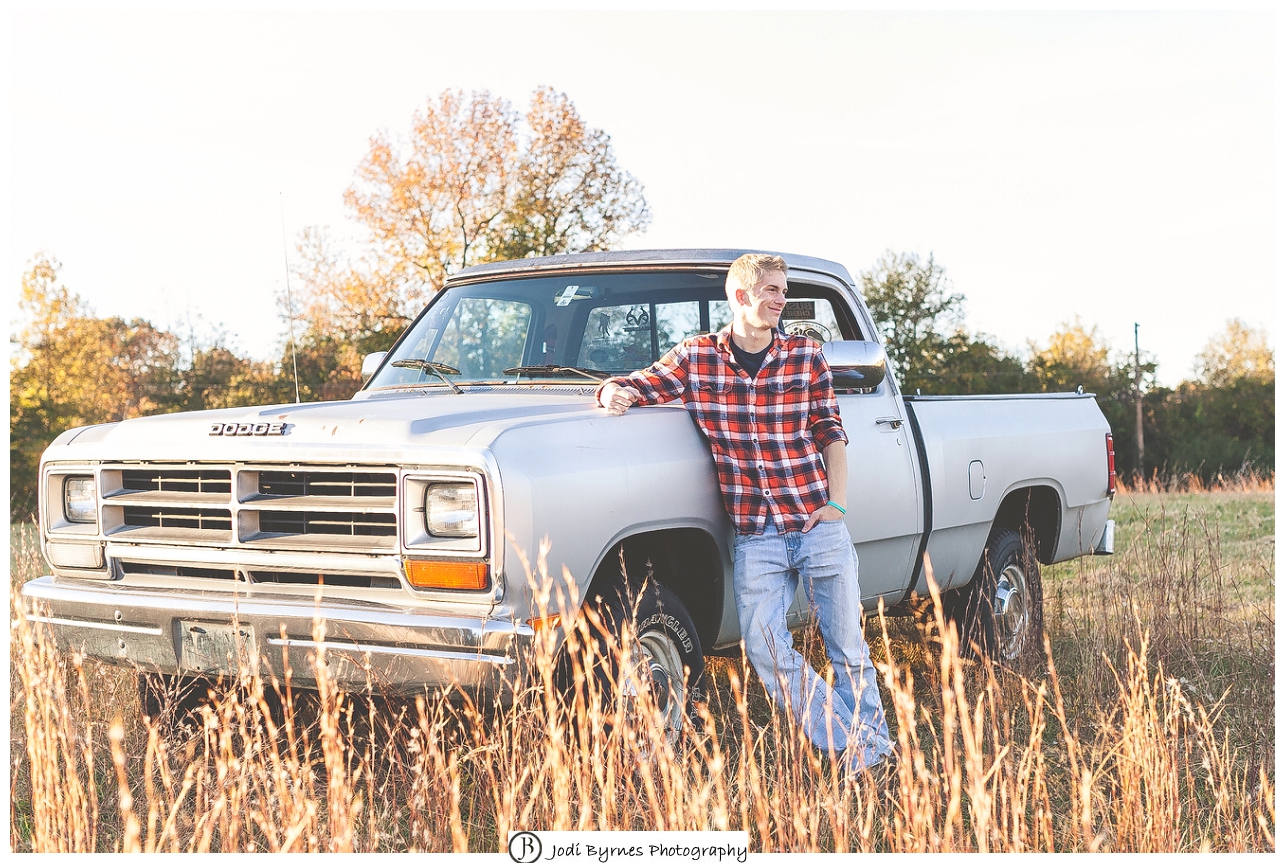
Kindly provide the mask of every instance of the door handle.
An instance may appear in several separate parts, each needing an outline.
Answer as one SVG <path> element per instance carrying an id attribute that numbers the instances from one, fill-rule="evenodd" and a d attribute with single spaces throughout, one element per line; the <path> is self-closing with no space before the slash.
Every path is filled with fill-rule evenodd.
<path id="1" fill-rule="evenodd" d="M 884 417 L 875 419 L 875 425 L 880 425 L 887 424 L 892 429 L 898 429 L 903 425 L 903 420 L 898 417 Z"/>

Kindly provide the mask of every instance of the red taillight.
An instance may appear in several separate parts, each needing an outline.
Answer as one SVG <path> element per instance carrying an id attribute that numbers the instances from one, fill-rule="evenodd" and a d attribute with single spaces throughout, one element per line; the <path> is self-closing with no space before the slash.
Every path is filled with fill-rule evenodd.
<path id="1" fill-rule="evenodd" d="M 1107 491 L 1109 496 L 1113 496 L 1116 492 L 1117 478 L 1115 462 L 1115 454 L 1112 434 L 1107 432 L 1106 437 L 1107 465 L 1108 473 L 1107 479 L 1108 483 Z"/>

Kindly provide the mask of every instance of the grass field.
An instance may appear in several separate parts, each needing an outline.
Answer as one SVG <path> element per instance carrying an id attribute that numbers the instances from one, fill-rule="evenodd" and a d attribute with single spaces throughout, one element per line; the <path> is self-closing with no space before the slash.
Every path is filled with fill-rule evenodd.
<path id="1" fill-rule="evenodd" d="M 931 616 L 867 620 L 867 635 L 884 672 L 883 695 L 904 754 L 899 773 L 886 791 L 865 779 L 848 783 L 770 708 L 757 681 L 738 659 L 710 660 L 710 697 L 678 746 L 668 744 L 635 699 L 622 699 L 573 718 L 548 692 L 552 647 L 537 652 L 537 672 L 509 706 L 474 710 L 434 699 L 402 704 L 326 686 L 315 696 L 278 697 L 273 683 L 249 674 L 202 709 L 197 726 L 149 727 L 140 719 L 136 673 L 57 655 L 44 633 L 16 615 L 11 637 L 11 840 L 14 850 L 497 850 L 509 829 L 748 829 L 753 850 L 1045 851 L 1266 851 L 1274 849 L 1274 506 L 1270 490 L 1234 492 L 1121 494 L 1113 507 L 1117 554 L 1043 568 L 1050 664 L 1023 677 L 960 659 L 952 632 Z M 14 586 L 43 572 L 29 526 L 12 532 L 11 582 Z M 824 661 L 813 632 L 798 636 L 814 662 Z"/>
<path id="2" fill-rule="evenodd" d="M 1274 495 L 1262 493 L 1150 494 L 1120 495 L 1111 510 L 1117 524 L 1117 555 L 1111 558 L 1089 557 L 1045 568 L 1046 625 L 1064 687 L 1072 681 L 1079 691 L 1094 692 L 1096 702 L 1112 693 L 1113 679 L 1101 673 L 1104 654 L 1120 665 L 1123 643 L 1137 644 L 1144 630 L 1149 634 L 1151 659 L 1179 682 L 1192 702 L 1218 711 L 1219 723 L 1247 759 L 1272 761 L 1274 754 Z"/>

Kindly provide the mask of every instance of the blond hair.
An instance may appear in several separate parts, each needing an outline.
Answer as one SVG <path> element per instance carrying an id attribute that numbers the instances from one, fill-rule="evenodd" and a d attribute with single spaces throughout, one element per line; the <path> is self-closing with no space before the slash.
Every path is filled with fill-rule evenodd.
<path id="1" fill-rule="evenodd" d="M 787 265 L 782 256 L 759 253 L 751 253 L 740 256 L 729 267 L 725 289 L 729 302 L 734 307 L 738 305 L 735 294 L 738 287 L 747 290 L 753 289 L 767 272 L 780 272 L 785 275 L 788 271 Z"/>

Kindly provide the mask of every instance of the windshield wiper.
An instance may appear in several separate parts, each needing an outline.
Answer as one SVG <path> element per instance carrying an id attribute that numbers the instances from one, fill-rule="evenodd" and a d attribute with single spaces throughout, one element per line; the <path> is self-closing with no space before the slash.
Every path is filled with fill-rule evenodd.
<path id="1" fill-rule="evenodd" d="M 458 394 L 463 394 L 463 390 L 453 382 L 447 378 L 446 374 L 460 375 L 461 371 L 447 364 L 417 359 L 394 360 L 390 365 L 399 368 L 417 368 L 423 371 L 431 371 Z"/>
<path id="2" fill-rule="evenodd" d="M 503 370 L 504 375 L 523 375 L 545 377 L 559 377 L 564 376 L 568 373 L 573 373 L 597 382 L 605 380 L 608 376 L 605 372 L 575 367 L 544 365 L 542 366 L 520 366 Z"/>

